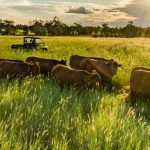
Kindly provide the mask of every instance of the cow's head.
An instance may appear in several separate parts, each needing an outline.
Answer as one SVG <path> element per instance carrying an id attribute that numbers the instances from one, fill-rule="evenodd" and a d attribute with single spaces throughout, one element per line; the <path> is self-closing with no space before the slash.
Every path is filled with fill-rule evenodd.
<path id="1" fill-rule="evenodd" d="M 93 88 L 96 87 L 96 88 L 101 86 L 101 79 L 100 75 L 95 71 L 97 70 L 93 70 L 90 76 L 89 77 L 88 82 L 88 86 L 89 88 Z"/>
<path id="2" fill-rule="evenodd" d="M 118 67 L 121 67 L 123 65 L 116 63 L 118 62 L 112 62 L 111 65 L 112 72 L 115 74 L 117 74 Z"/>
<path id="3" fill-rule="evenodd" d="M 104 63 L 107 65 L 109 65 L 113 74 L 117 74 L 118 67 L 121 67 L 123 65 L 121 64 L 120 64 L 114 61 L 109 61 Z"/>
<path id="4" fill-rule="evenodd" d="M 29 69 L 30 70 L 28 70 L 31 75 L 36 76 L 34 75 L 39 75 L 40 73 L 40 68 L 38 63 L 34 64 L 33 63 L 29 63 L 28 65 Z"/>

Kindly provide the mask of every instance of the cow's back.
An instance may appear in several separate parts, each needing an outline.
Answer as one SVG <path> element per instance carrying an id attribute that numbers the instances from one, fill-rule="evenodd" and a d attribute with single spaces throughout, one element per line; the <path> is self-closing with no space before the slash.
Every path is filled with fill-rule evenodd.
<path id="1" fill-rule="evenodd" d="M 52 77 L 57 76 L 63 76 L 67 78 L 69 76 L 65 76 L 69 73 L 68 72 L 72 73 L 71 72 L 72 69 L 66 66 L 60 65 L 62 64 L 58 64 L 56 65 L 52 68 L 51 75 Z"/>
<path id="2" fill-rule="evenodd" d="M 40 68 L 41 73 L 46 75 L 50 74 L 53 67 L 57 64 L 61 63 L 62 62 L 54 59 L 49 59 L 34 57 L 29 57 L 25 60 L 28 62 L 38 63 L 38 64 Z"/>
<path id="3" fill-rule="evenodd" d="M 107 62 L 102 60 L 97 60 L 86 58 L 87 59 L 83 59 L 80 64 L 80 69 L 86 70 L 90 72 L 92 72 L 92 70 L 96 70 L 99 74 L 100 75 L 103 77 L 103 76 L 110 80 L 111 80 L 114 74 L 115 73 L 112 73 L 111 63 L 112 63 L 114 62 L 110 62 L 110 64 L 107 64 Z"/>
<path id="4" fill-rule="evenodd" d="M 83 59 L 82 60 L 80 63 L 79 69 L 89 71 L 87 72 L 92 72 L 92 70 L 96 70 L 95 66 L 94 65 L 94 64 L 96 60 L 91 59 L 87 58 Z M 98 71 L 98 73 L 99 73 L 99 72 Z"/>
<path id="5" fill-rule="evenodd" d="M 75 69 L 79 69 L 80 63 L 84 58 L 84 57 L 76 55 L 72 55 L 70 58 L 69 63 L 70 66 Z"/>
<path id="6" fill-rule="evenodd" d="M 133 70 L 130 78 L 130 85 L 131 91 L 135 91 L 133 92 L 138 93 L 145 96 L 150 96 L 150 71 L 148 70 L 142 70 L 142 67 L 141 70 L 137 69 Z"/>
<path id="7" fill-rule="evenodd" d="M 132 71 L 132 72 L 136 70 L 141 70 L 150 71 L 150 68 L 143 66 L 139 67 L 135 67 Z"/>
<path id="8" fill-rule="evenodd" d="M 113 61 L 113 59 L 109 59 L 111 60 L 107 59 L 98 57 L 88 57 L 76 55 L 72 55 L 70 58 L 70 60 L 69 64 L 72 68 L 77 69 L 81 68 L 80 67 L 80 64 L 83 59 L 91 59 L 104 61 L 108 62 L 109 61 Z"/>
<path id="9" fill-rule="evenodd" d="M 51 75 L 54 79 L 58 80 L 62 83 L 61 84 L 69 83 L 67 84 L 72 83 L 73 83 L 75 79 L 76 81 L 77 77 L 77 76 L 74 75 L 78 72 L 77 71 L 73 69 L 63 65 L 59 64 L 58 64 L 56 65 L 52 68 Z"/>
<path id="10" fill-rule="evenodd" d="M 0 61 L 0 76 L 2 77 L 6 77 L 8 75 L 14 77 L 12 76 L 16 77 L 25 76 L 31 76 L 29 75 L 35 76 L 40 74 L 39 66 L 38 66 L 35 64 L 30 63 L 26 62 L 20 62 L 4 61 Z"/>
<path id="11" fill-rule="evenodd" d="M 0 58 L 0 61 L 6 61 L 17 62 L 24 63 L 24 61 L 20 60 L 8 59 Z"/>
<path id="12" fill-rule="evenodd" d="M 93 74 L 90 73 L 84 70 L 73 69 L 63 65 L 57 64 L 59 65 L 54 66 L 52 69 L 51 75 L 53 79 L 54 78 L 57 82 L 58 81 L 61 86 L 66 85 L 64 84 L 68 85 L 83 86 L 88 85 L 86 86 L 90 88 L 96 86 L 97 86 L 97 82 L 100 86 L 101 79 L 99 75 L 97 73 Z"/>
<path id="13" fill-rule="evenodd" d="M 28 68 L 28 64 L 24 63 L 20 62 L 22 63 L 18 62 L 4 61 L 0 61 L 0 75 L 4 77 L 8 75 L 13 76 L 13 75 L 16 76 L 20 76 L 18 75 L 25 76 L 23 75 L 27 74 Z"/>

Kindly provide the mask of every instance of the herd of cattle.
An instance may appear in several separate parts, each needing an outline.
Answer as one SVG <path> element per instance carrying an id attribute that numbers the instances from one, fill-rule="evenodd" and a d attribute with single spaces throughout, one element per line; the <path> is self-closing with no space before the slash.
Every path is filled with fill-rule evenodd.
<path id="1" fill-rule="evenodd" d="M 109 60 L 107 59 L 96 57 L 86 57 L 77 55 L 73 55 L 70 57 L 70 61 L 69 63 L 70 67 L 68 67 L 66 63 L 68 61 L 64 60 L 59 61 L 54 59 L 49 59 L 34 57 L 27 57 L 25 61 L 16 60 L 4 59 L 0 59 L 0 78 L 5 78 L 6 76 L 13 77 L 17 77 L 36 76 L 40 74 L 47 76 L 57 81 L 60 85 L 62 87 L 65 85 L 71 85 L 79 87 L 95 88 L 99 88 L 105 86 L 105 84 L 111 84 L 112 79 L 115 74 L 117 74 L 118 67 L 122 67 L 120 66 L 122 65 L 116 62 L 112 59 Z M 137 67 L 132 70 L 130 81 L 131 97 L 132 102 L 134 102 L 135 98 L 134 100 L 135 95 L 139 94 L 145 96 L 150 96 L 150 69 L 145 67 Z"/>

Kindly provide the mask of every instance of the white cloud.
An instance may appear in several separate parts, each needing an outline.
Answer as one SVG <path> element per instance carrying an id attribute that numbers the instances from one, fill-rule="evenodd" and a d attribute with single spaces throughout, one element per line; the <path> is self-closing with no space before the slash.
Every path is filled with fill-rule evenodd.
<path id="1" fill-rule="evenodd" d="M 104 16 L 103 17 L 99 17 L 100 13 L 99 15 L 90 16 L 88 19 L 87 17 L 87 20 L 96 22 L 97 23 L 109 23 L 113 22 L 117 20 L 135 20 L 136 18 L 137 17 L 133 17 L 126 14 L 126 13 L 121 12 L 119 13 L 113 13 L 115 14 L 110 13 L 100 14 Z"/>
<path id="2" fill-rule="evenodd" d="M 133 3 L 130 5 L 126 7 L 118 9 L 121 11 L 127 13 L 132 16 L 136 17 L 136 20 L 133 22 L 137 25 L 142 26 L 150 26 L 150 20 L 149 22 L 150 14 L 150 1 L 148 0 L 133 0 Z"/>
<path id="3" fill-rule="evenodd" d="M 29 20 L 33 20 L 35 18 L 33 17 L 32 17 L 29 15 L 22 13 L 21 14 L 17 11 L 13 9 L 9 8 L 7 8 L 3 7 L 2 9 L 1 7 L 0 15 L 1 17 L 0 18 L 6 20 L 4 19 L 9 20 L 11 20 L 16 21 L 14 22 L 19 24 L 22 23 L 26 23 L 27 24 Z"/>
<path id="4" fill-rule="evenodd" d="M 118 8 L 125 7 L 133 3 L 133 0 L 121 0 L 117 2 L 112 5 L 112 7 Z"/>
<path id="5" fill-rule="evenodd" d="M 68 24 L 72 24 L 72 23 L 76 22 L 80 23 L 84 25 L 101 25 L 101 23 L 107 22 L 114 25 L 119 25 L 125 23 L 125 25 L 128 21 L 132 20 L 135 20 L 139 25 L 141 21 L 145 22 L 142 25 L 146 23 L 147 25 L 149 20 L 148 17 L 150 17 L 150 10 L 149 12 L 150 5 L 150 1 L 148 0 L 115 0 L 111 1 L 103 0 L 95 0 L 91 2 L 91 0 L 75 0 L 68 0 L 58 0 L 54 1 L 48 0 L 0 0 L 0 18 L 3 19 L 9 19 L 13 20 L 17 23 L 26 23 L 30 20 L 37 18 L 39 18 L 45 20 L 49 20 L 53 18 L 54 16 L 58 16 L 62 21 Z M 94 13 L 80 14 L 81 15 L 66 13 L 69 9 L 76 9 L 81 7 L 83 7 Z M 147 10 L 147 13 L 145 13 L 145 10 Z"/>
<path id="6" fill-rule="evenodd" d="M 31 1 L 27 0 L 0 0 L 0 6 L 29 6 L 33 4 Z"/>

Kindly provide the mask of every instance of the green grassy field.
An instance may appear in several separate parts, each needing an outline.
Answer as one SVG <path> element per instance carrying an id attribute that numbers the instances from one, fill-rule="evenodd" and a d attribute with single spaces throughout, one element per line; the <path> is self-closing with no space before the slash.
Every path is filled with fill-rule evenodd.
<path id="1" fill-rule="evenodd" d="M 111 150 L 150 150 L 150 103 L 138 100 L 135 106 L 131 106 L 130 101 L 127 97 L 129 93 L 129 87 L 125 88 L 129 85 L 130 74 L 133 68 L 137 66 L 150 66 L 150 39 L 142 38 L 133 39 L 105 38 L 77 37 L 43 37 L 43 39 L 48 46 L 49 51 L 43 53 L 39 51 L 35 51 L 28 53 L 19 51 L 15 52 L 10 49 L 11 44 L 19 43 L 23 42 L 21 37 L 16 37 L 0 36 L 0 58 L 6 58 L 24 60 L 29 56 L 37 56 L 46 58 L 67 59 L 68 63 L 71 55 L 76 54 L 81 55 L 102 57 L 110 59 L 112 58 L 123 65 L 118 71 L 117 75 L 113 77 L 113 82 L 121 86 L 114 86 L 111 92 L 105 89 L 99 90 L 83 91 L 79 92 L 73 88 L 60 90 L 59 86 L 50 79 L 42 77 L 29 78 L 23 79 L 21 86 L 18 80 L 9 81 L 4 79 L 0 80 L 0 149 L 5 150 L 13 149 L 17 150 L 22 149 L 40 150 L 42 149 L 79 150 Z"/>

